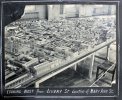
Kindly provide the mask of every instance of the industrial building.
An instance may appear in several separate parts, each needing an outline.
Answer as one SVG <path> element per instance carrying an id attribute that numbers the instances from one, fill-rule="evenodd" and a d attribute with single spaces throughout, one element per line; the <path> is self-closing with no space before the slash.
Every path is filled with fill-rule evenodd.
<path id="1" fill-rule="evenodd" d="M 93 87 L 91 86 L 98 87 L 109 87 L 116 83 L 116 22 L 116 5 L 77 4 L 54 4 L 52 5 L 26 5 L 24 13 L 20 19 L 15 21 L 11 23 L 5 27 L 5 59 L 4 63 L 5 67 L 5 87 L 8 89 L 15 88 L 36 87 L 34 88 L 63 86 L 72 87 Z"/>

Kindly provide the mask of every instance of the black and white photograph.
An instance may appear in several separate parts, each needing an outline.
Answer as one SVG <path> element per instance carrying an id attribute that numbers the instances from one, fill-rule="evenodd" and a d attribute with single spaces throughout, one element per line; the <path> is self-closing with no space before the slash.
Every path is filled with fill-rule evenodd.
<path id="1" fill-rule="evenodd" d="M 21 17 L 14 21 L 10 23 L 6 20 L 5 24 L 6 24 L 4 31 L 4 51 L 5 81 L 5 89 L 30 88 L 56 87 L 111 87 L 117 83 L 117 72 L 116 70 L 118 66 L 116 61 L 117 59 L 116 54 L 117 56 L 116 29 L 117 31 L 116 22 L 116 5 L 102 4 L 49 4 L 47 5 L 25 5 L 21 14 Z M 16 10 L 11 16 L 15 18 Z"/>

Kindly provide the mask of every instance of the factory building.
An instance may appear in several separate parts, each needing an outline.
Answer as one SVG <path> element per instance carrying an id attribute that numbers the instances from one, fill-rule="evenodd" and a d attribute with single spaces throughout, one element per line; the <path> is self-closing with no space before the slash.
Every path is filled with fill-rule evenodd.
<path id="1" fill-rule="evenodd" d="M 25 5 L 24 13 L 21 18 L 11 23 L 5 27 L 5 59 L 5 86 L 7 89 L 16 88 L 33 87 L 37 88 L 46 87 L 54 87 L 58 86 L 77 87 L 110 87 L 114 84 L 116 84 L 116 71 L 117 67 L 116 60 L 116 16 L 116 5 L 88 4 L 52 4 L 48 5 Z"/>

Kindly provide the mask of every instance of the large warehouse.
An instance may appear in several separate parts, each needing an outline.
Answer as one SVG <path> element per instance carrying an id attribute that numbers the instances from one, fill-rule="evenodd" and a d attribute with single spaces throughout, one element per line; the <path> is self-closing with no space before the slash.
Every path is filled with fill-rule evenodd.
<path id="1" fill-rule="evenodd" d="M 18 88 L 33 87 L 37 88 L 46 87 L 65 87 L 63 86 L 72 87 L 110 87 L 114 84 L 116 84 L 116 5 L 86 4 L 54 4 L 52 5 L 25 5 L 24 13 L 21 18 L 11 23 L 5 27 L 5 62 L 5 86 L 7 89 Z"/>

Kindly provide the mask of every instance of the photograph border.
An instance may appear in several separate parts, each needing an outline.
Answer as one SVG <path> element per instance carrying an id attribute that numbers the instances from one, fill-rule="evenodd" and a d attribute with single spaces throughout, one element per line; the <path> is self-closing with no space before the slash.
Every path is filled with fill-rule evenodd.
<path id="1" fill-rule="evenodd" d="M 2 25 L 1 32 L 1 37 L 3 37 L 4 37 L 4 30 L 3 25 L 4 27 L 3 20 L 3 12 L 4 14 L 3 8 L 3 4 L 6 3 L 21 3 L 35 5 L 53 4 L 77 4 L 81 3 L 82 5 L 82 3 L 91 4 L 105 4 L 103 3 L 110 4 L 108 3 L 113 4 L 117 5 L 116 6 L 116 31 L 117 32 L 116 37 L 116 43 L 117 41 L 116 49 L 117 49 L 116 51 L 118 52 L 116 57 L 117 57 L 118 60 L 117 61 L 118 66 L 117 69 L 118 74 L 117 75 L 117 84 L 116 82 L 118 89 L 117 95 L 111 96 L 103 96 L 106 97 L 114 97 L 119 96 L 119 85 L 120 69 L 120 56 L 119 54 L 120 50 L 119 52 L 120 44 L 119 46 L 120 42 L 119 44 L 120 38 L 119 40 L 120 35 L 119 22 L 119 1 L 84 1 L 76 0 L 74 1 L 70 0 L 72 1 L 66 0 L 58 0 L 58 2 L 54 0 L 53 1 L 49 0 L 44 0 L 46 1 L 5 1 L 1 2 L 1 6 L 2 4 L 1 9 L 2 7 L 1 12 L 1 27 Z M 4 89 L 3 84 L 4 84 L 2 76 L 3 78 L 4 76 L 3 77 L 4 73 L 3 66 L 4 56 L 3 58 L 4 54 L 4 42 L 3 38 L 1 40 L 2 51 L 1 52 L 2 57 L 1 60 L 1 80 L 2 78 L 1 85 L 1 93 L 4 93 Z M 34 96 L 4 96 L 7 97 L 33 97 L 46 98 L 50 97 L 48 98 L 52 98 L 63 97 L 61 96 L 40 96 L 36 95 Z M 97 97 L 95 96 L 75 96 L 69 95 L 71 96 L 63 96 L 65 98 L 69 98 L 74 97 L 72 98 L 88 97 Z M 99 97 L 104 97 L 102 96 L 96 96 Z M 87 87 L 85 88 L 89 88 L 91 87 Z M 106 87 L 101 87 L 104 88 Z M 43 4 L 40 4 L 41 3 Z"/>

